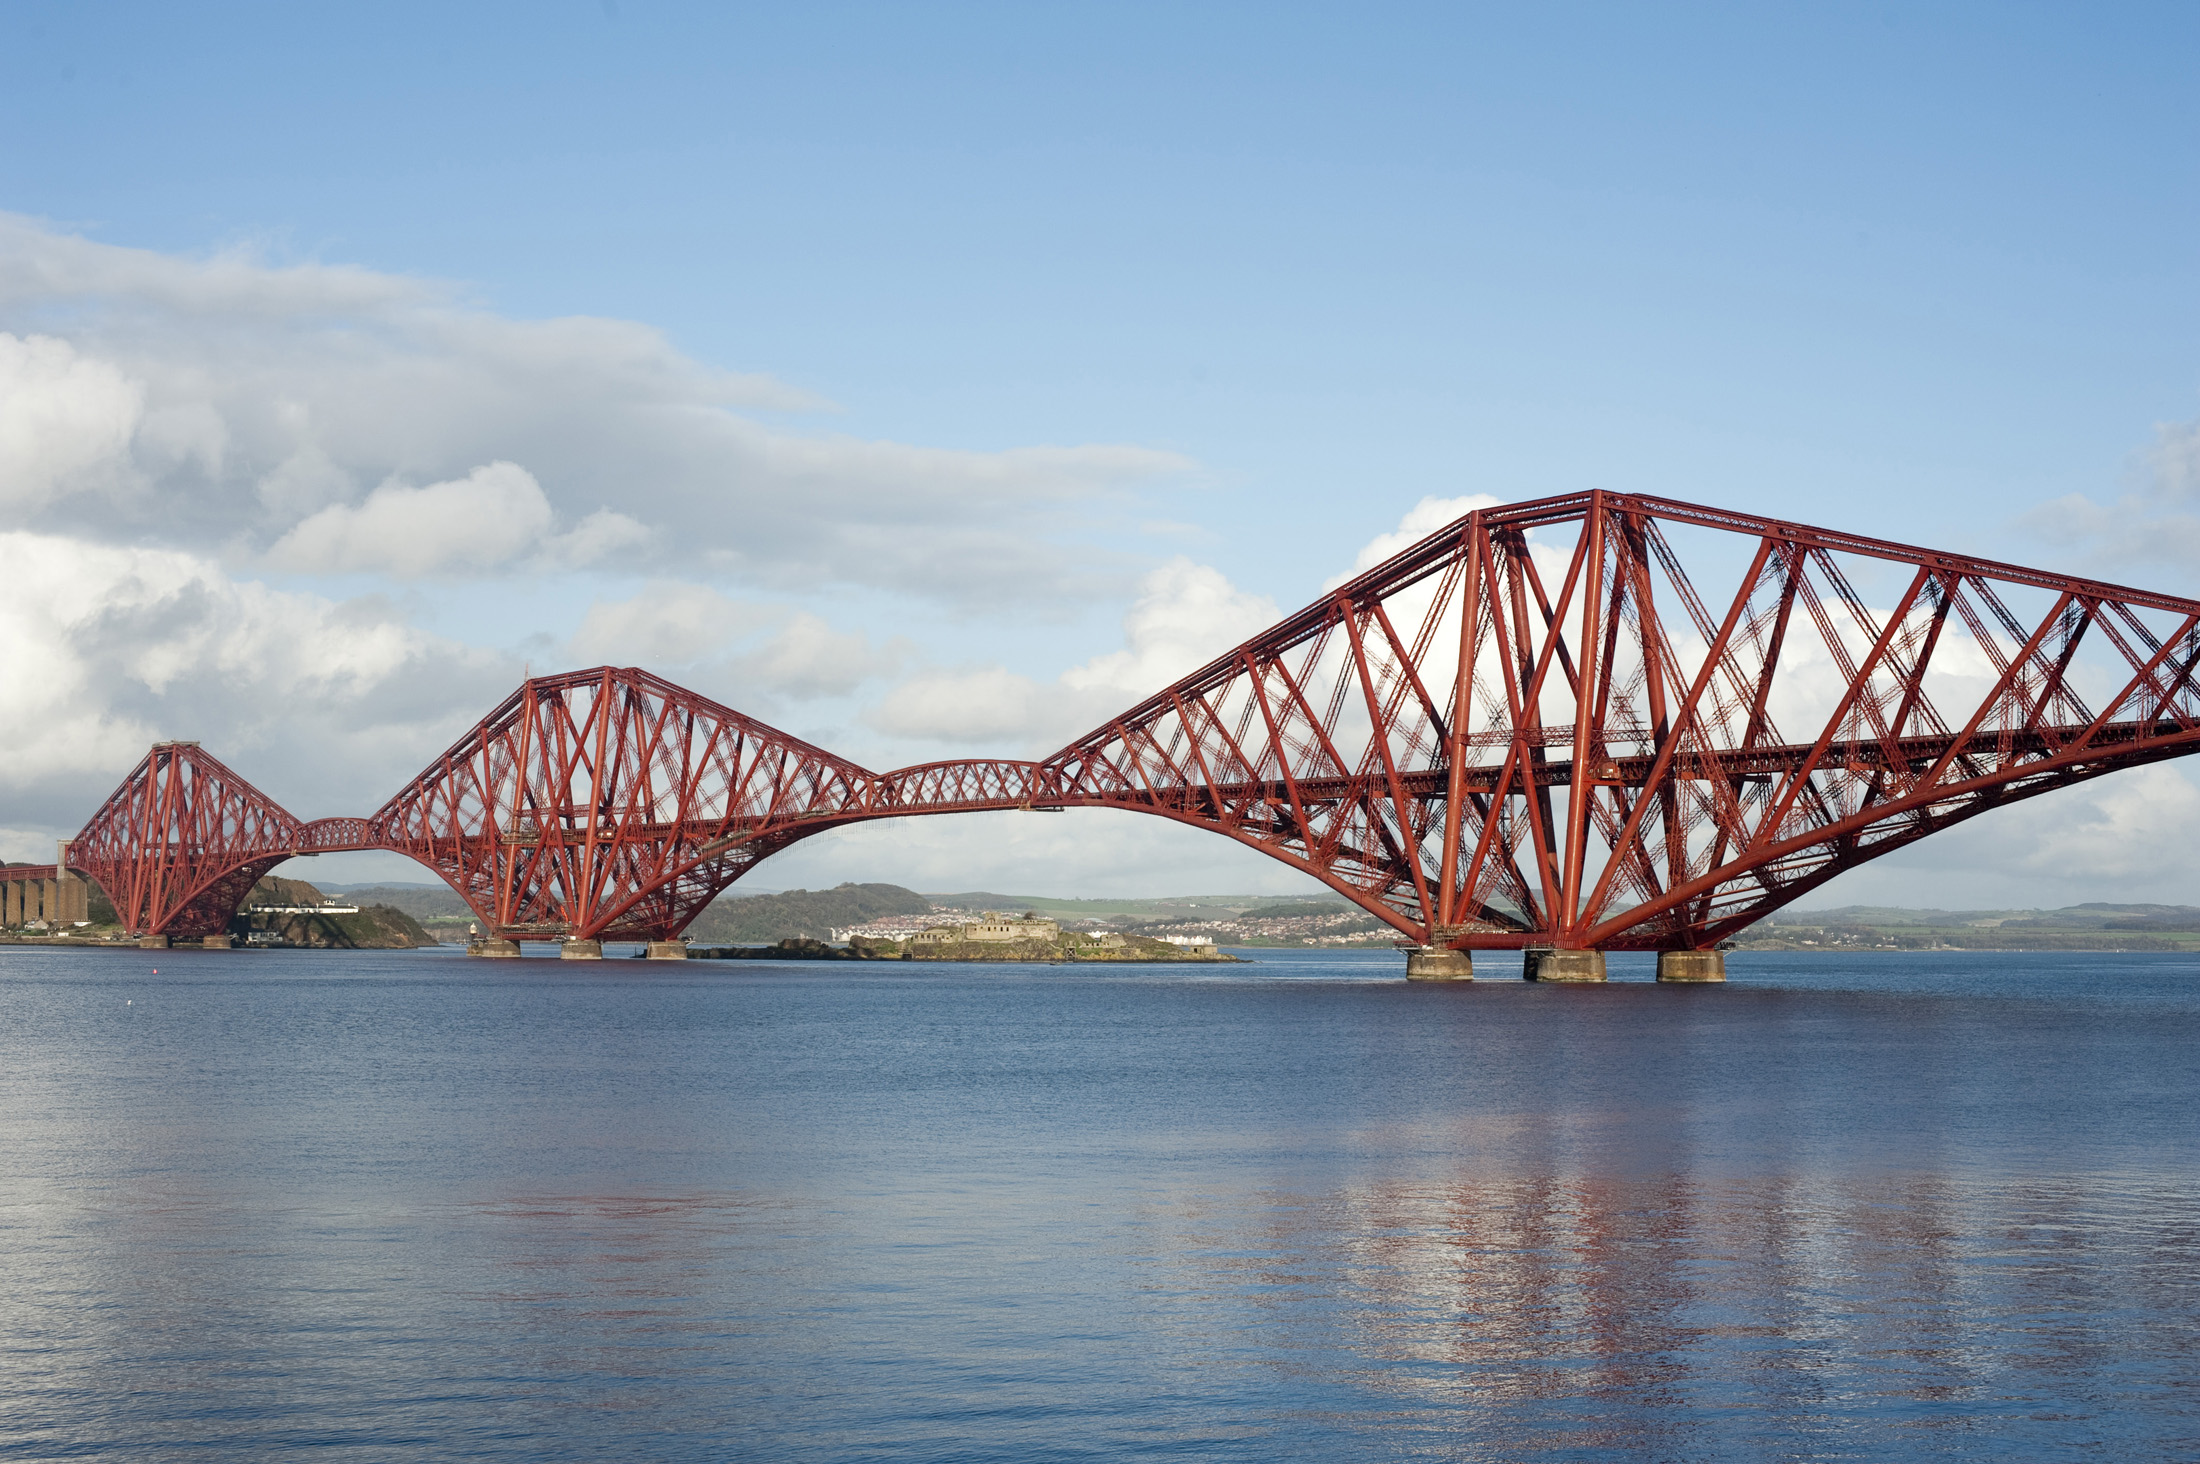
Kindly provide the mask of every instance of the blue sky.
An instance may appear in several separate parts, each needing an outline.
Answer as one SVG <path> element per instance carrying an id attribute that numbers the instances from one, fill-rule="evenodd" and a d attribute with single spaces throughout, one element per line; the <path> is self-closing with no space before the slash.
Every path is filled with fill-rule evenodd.
<path id="1" fill-rule="evenodd" d="M 66 258 L 0 292 L 0 331 L 59 340 L 146 388 L 129 493 L 47 474 L 13 521 L 58 543 L 200 555 L 215 593 L 299 595 L 398 647 L 377 671 L 412 689 L 345 692 L 406 709 L 338 742 L 342 771 L 286 750 L 323 724 L 248 720 L 208 729 L 300 812 L 358 811 L 491 700 L 473 687 L 633 637 L 688 656 L 697 685 L 863 757 L 892 762 L 976 748 L 970 733 L 909 710 L 922 687 L 974 675 L 1005 698 L 1001 750 L 1044 736 L 1061 674 L 1126 649 L 1125 617 L 1172 562 L 1220 577 L 1240 611 L 1301 603 L 1423 499 L 1625 487 L 2200 593 L 2178 456 L 2200 414 L 2200 12 L 2186 7 L 676 6 L 623 1 L 522 7 L 0 6 L 0 199 L 16 258 Z M 360 506 L 380 483 L 462 482 L 490 460 L 515 462 L 549 505 L 534 557 L 490 564 L 339 561 L 286 534 L 311 514 Z M 710 444 L 646 431 L 709 408 L 753 425 L 756 462 L 816 461 L 831 512 L 1044 544 L 1063 573 L 971 583 L 939 546 L 803 533 L 794 476 L 713 479 Z M 496 372 L 532 323 L 580 316 L 656 333 L 658 356 L 621 337 L 621 373 L 574 366 L 561 409 L 522 421 Z M 39 717 L 129 731 L 221 717 L 115 657 L 81 651 L 72 701 L 17 697 Z M 1 821 L 28 850 L 119 775 L 79 737 L 66 755 L 25 761 Z M 2046 900 L 2072 881 L 2039 868 L 1965 880 L 1955 853 L 1904 856 L 1957 899 L 2004 886 Z M 775 882 L 864 877 L 900 858 L 886 833 L 804 854 Z M 450 362 L 469 388 L 376 397 L 345 372 L 388 340 L 414 383 Z M 927 859 L 891 871 L 965 888 L 989 871 L 971 845 L 926 833 Z M 867 443 L 937 454 L 941 500 L 976 505 L 950 523 Z M 239 423 L 289 380 L 316 424 L 352 410 L 343 431 Z M 791 615 L 846 665 L 816 685 L 787 675 Z M 1019 867 L 1091 888 L 1116 876 L 1055 850 Z M 591 561 L 567 537 L 601 510 L 623 548 Z M 1156 870 L 1195 880 L 1208 846 L 1169 836 Z M 224 426 L 216 449 L 184 383 L 204 378 Z M 704 645 L 695 618 L 754 626 L 751 642 Z M 224 259 L 247 272 L 237 289 L 184 287 Z M 2048 504 L 2126 505 L 2125 527 Z M 342 266 L 343 280 L 300 293 L 297 271 Z M 623 392 L 634 411 L 611 426 L 590 413 Z M 1262 871 L 1222 851 L 1214 876 Z M 1030 468 L 1036 448 L 1087 454 Z"/>

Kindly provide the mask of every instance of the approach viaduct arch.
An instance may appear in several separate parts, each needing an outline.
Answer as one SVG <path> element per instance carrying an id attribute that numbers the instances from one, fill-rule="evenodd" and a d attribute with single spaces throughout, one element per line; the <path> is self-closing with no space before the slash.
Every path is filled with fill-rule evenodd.
<path id="1" fill-rule="evenodd" d="M 1701 951 L 1841 872 L 1983 811 L 2124 768 L 2200 750 L 2200 602 L 1640 495 L 1594 492 L 1477 511 L 1447 526 L 1043 760 L 966 759 L 876 773 L 642 670 L 605 667 L 530 679 L 379 810 L 367 817 L 300 821 L 194 743 L 159 743 L 69 844 L 64 866 L 98 881 L 133 931 L 184 938 L 221 932 L 256 879 L 295 854 L 372 849 L 404 853 L 443 876 L 497 936 L 670 939 L 755 863 L 803 838 L 860 820 L 991 809 L 1103 807 L 1150 813 L 1226 835 L 1312 875 L 1426 947 Z M 1707 600 L 1683 563 L 1722 587 Z"/>

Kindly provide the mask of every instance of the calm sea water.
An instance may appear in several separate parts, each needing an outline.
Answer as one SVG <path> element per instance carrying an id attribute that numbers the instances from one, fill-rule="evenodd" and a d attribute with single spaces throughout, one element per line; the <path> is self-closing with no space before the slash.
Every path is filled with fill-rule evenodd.
<path id="1" fill-rule="evenodd" d="M 1485 980 L 1468 989 L 1405 986 L 1396 954 L 1276 954 L 1228 971 L 469 961 L 452 953 L 125 952 L 0 949 L 0 1458 L 997 1460 L 2164 1459 L 2200 1456 L 2200 962 L 2150 956 L 1735 955 L 1727 988 L 1656 988 L 1632 959 L 1604 989 Z"/>

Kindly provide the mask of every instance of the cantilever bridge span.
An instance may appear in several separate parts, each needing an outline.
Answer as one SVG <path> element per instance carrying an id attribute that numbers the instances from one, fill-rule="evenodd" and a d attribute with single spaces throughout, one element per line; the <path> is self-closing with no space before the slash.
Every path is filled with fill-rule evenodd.
<path id="1" fill-rule="evenodd" d="M 97 881 L 133 930 L 182 938 L 220 933 L 258 877 L 298 853 L 377 849 L 406 854 L 443 876 L 497 936 L 672 939 L 717 895 L 764 858 L 811 834 L 865 820 L 987 809 L 1115 808 L 1157 815 L 1234 838 L 1320 879 L 1420 944 L 1442 948 L 1701 951 L 1839 873 L 1985 810 L 2124 768 L 2200 750 L 2200 602 L 1649 497 L 1595 492 L 1472 512 L 1043 760 L 968 759 L 876 773 L 641 670 L 605 668 L 530 679 L 373 815 L 301 822 L 194 743 L 159 743 L 70 844 L 66 864 Z"/>

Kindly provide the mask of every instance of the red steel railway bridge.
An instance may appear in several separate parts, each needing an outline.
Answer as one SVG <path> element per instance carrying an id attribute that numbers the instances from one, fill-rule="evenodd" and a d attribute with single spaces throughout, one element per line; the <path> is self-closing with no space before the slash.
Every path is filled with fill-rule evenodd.
<path id="1" fill-rule="evenodd" d="M 65 902 L 77 875 L 98 882 L 127 926 L 153 944 L 222 936 L 253 882 L 297 854 L 382 849 L 409 855 L 449 882 L 504 951 L 523 939 L 561 939 L 568 954 L 600 953 L 603 938 L 643 939 L 662 955 L 709 902 L 764 858 L 804 838 L 859 821 L 979 810 L 1109 808 L 1160 816 L 1240 841 L 1316 878 L 1398 930 L 1412 977 L 1464 979 L 1475 951 L 1519 950 L 1540 979 L 1601 979 L 1606 950 L 1658 951 L 1666 979 L 1720 979 L 1719 942 L 1846 870 L 1987 810 L 2115 771 L 2200 750 L 2200 602 L 1658 498 L 1595 491 L 1469 513 L 1042 760 L 975 759 L 874 772 L 644 671 L 608 667 L 529 679 L 376 812 L 301 821 L 193 742 L 158 743 L 47 869 L 8 869 L 5 877 Z"/>

